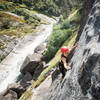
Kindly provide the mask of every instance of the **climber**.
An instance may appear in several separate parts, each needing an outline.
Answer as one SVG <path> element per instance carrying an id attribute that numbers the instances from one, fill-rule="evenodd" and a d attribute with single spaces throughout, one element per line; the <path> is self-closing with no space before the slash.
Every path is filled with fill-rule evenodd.
<path id="1" fill-rule="evenodd" d="M 70 51 L 67 46 L 63 46 L 61 49 L 61 54 L 62 52 L 61 57 L 61 59 L 59 63 L 59 67 L 60 71 L 62 74 L 62 78 L 64 78 L 66 71 L 71 69 L 70 65 L 68 64 L 72 57 L 75 49 L 77 47 L 78 43 L 76 43 L 75 46 L 72 47 Z"/>

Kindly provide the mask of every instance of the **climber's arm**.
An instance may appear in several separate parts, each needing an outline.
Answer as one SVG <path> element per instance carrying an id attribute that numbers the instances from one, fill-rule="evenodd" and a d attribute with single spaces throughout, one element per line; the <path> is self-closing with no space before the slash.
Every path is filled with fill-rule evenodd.
<path id="1" fill-rule="evenodd" d="M 78 45 L 78 43 L 77 43 L 71 48 L 70 52 L 74 50 Z"/>

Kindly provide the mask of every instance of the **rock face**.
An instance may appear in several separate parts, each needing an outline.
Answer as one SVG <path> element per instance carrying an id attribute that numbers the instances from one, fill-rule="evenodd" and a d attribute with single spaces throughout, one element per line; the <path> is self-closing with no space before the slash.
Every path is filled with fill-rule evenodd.
<path id="1" fill-rule="evenodd" d="M 0 100 L 14 100 L 19 98 L 25 90 L 21 85 L 17 83 L 12 83 L 14 84 L 9 84 L 8 88 L 4 91 L 1 93 L 0 94 Z"/>
<path id="2" fill-rule="evenodd" d="M 44 44 L 42 44 L 38 46 L 34 51 L 34 52 L 39 54 L 43 54 L 46 49 L 46 45 Z"/>
<path id="3" fill-rule="evenodd" d="M 80 27 L 77 38 L 76 37 L 76 41 L 78 41 L 80 37 L 85 25 L 86 25 L 86 20 L 87 22 L 88 15 L 92 7 L 94 2 L 96 1 L 94 0 L 85 0 L 82 8 L 82 12 L 80 24 Z M 83 16 L 84 16 L 84 17 L 83 18 Z"/>
<path id="4" fill-rule="evenodd" d="M 20 36 L 18 35 L 16 31 L 12 29 L 12 30 L 9 28 L 17 28 L 19 26 L 25 25 L 19 21 L 17 21 L 23 19 L 19 16 L 15 14 L 8 12 L 1 11 L 0 14 L 0 62 L 13 50 L 17 43 L 19 43 L 20 39 L 21 41 L 21 35 L 24 33 L 20 32 Z"/>
<path id="5" fill-rule="evenodd" d="M 79 44 L 72 59 L 71 60 L 70 64 L 72 68 L 73 69 L 67 72 L 66 71 L 66 75 L 61 83 L 57 84 L 57 81 L 54 81 L 50 89 L 44 98 L 44 100 L 100 100 L 100 0 L 96 0 L 94 4 L 91 13 L 90 11 L 89 17 L 83 31 L 79 41 Z"/>
<path id="6" fill-rule="evenodd" d="M 9 54 L 20 40 L 17 36 L 13 36 L 1 35 L 0 38 L 0 62 Z"/>
<path id="7" fill-rule="evenodd" d="M 28 86 L 32 84 L 30 82 L 32 79 L 32 77 L 30 73 L 28 71 L 23 78 L 22 78 L 20 82 L 19 82 L 22 87 L 26 89 L 27 89 Z"/>
<path id="8" fill-rule="evenodd" d="M 35 69 L 36 69 L 39 64 L 41 60 L 42 55 L 35 53 L 32 55 L 27 56 L 22 66 L 21 67 L 20 72 L 24 74 L 26 74 L 27 72 L 31 72 L 29 73 L 33 74 Z"/>
<path id="9" fill-rule="evenodd" d="M 37 79 L 41 73 L 45 68 L 43 62 L 41 62 L 36 68 L 33 75 L 33 80 L 37 80 Z"/>

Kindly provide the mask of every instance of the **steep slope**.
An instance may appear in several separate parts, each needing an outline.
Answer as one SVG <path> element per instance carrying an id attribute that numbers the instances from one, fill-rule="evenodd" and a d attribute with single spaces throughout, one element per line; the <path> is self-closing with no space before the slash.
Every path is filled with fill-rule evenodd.
<path id="1" fill-rule="evenodd" d="M 16 83 L 20 84 L 19 88 L 22 85 L 27 86 L 22 83 L 27 79 L 31 79 L 29 78 L 31 77 L 25 77 L 25 80 L 22 82 L 23 78 L 21 77 L 20 79 L 19 75 L 20 77 L 20 71 L 23 65 L 25 65 L 26 62 L 25 62 L 28 56 L 31 55 L 32 55 L 32 60 L 28 63 L 36 61 L 36 60 L 33 61 L 34 57 L 35 57 L 37 59 L 39 58 L 40 60 L 39 56 L 41 56 L 42 56 L 42 52 L 40 55 L 38 54 L 40 53 L 34 53 L 36 55 L 34 56 L 33 55 L 33 51 L 34 52 L 35 52 L 35 48 L 41 44 L 41 43 L 45 43 L 46 45 L 46 40 L 52 32 L 53 28 L 53 23 L 55 23 L 57 22 L 53 19 L 41 14 L 38 15 L 46 19 L 44 20 L 47 20 L 48 24 L 43 24 L 38 27 L 38 31 L 35 33 L 33 33 L 29 34 L 22 39 L 20 43 L 17 44 L 16 48 L 14 48 L 10 54 L 0 63 L 0 92 L 3 92 L 1 93 L 0 94 L 0 100 L 5 100 L 9 98 L 9 100 L 15 99 L 14 100 L 19 98 L 24 91 L 26 90 L 26 88 L 22 90 L 25 90 L 23 91 L 18 91 L 22 88 L 18 89 L 18 87 L 14 87 L 19 85 L 15 85 Z M 39 70 L 39 66 L 38 68 L 40 62 L 39 60 L 36 62 L 39 62 L 37 66 L 35 66 L 39 71 L 42 67 L 43 65 L 42 62 Z M 12 90 L 11 94 L 9 94 L 13 96 L 8 97 L 9 93 L 10 90 L 8 89 L 12 89 L 11 92 Z M 16 95 L 17 94 L 18 95 L 14 97 L 13 94 L 12 94 L 14 91 Z M 13 87 L 12 87 L 11 83 L 14 83 Z M 22 71 L 21 71 L 23 75 L 26 76 L 26 74 L 24 75 Z M 30 64 L 29 66 L 27 66 L 29 70 L 29 68 Z M 29 71 L 30 76 L 31 76 L 30 72 Z M 33 65 L 32 68 L 34 65 L 33 63 Z M 33 70 L 35 69 L 30 69 Z M 33 73 L 34 74 L 35 70 Z M 23 98 L 21 99 L 23 100 Z M 28 84 L 28 81 L 27 82 Z"/>
<path id="2" fill-rule="evenodd" d="M 89 13 L 92 7 L 94 2 L 96 1 L 94 0 L 85 0 L 85 1 L 82 8 L 82 13 L 81 11 L 82 15 L 81 16 L 80 27 L 76 41 L 78 41 L 80 37 L 82 32 L 87 20 L 88 16 Z M 84 17 L 83 18 L 83 16 L 84 16 Z"/>
<path id="3" fill-rule="evenodd" d="M 43 12 L 50 15 L 59 16 L 61 14 L 65 16 L 69 16 L 67 15 L 71 12 L 69 11 L 72 11 L 73 8 L 76 8 L 80 6 L 83 1 L 84 0 L 34 0 L 33 3 L 33 9 Z"/>
<path id="4" fill-rule="evenodd" d="M 46 21 L 42 21 L 39 17 L 34 14 L 37 12 L 30 10 L 32 11 L 28 10 L 28 9 L 25 5 L 17 4 L 12 2 L 8 2 L 7 0 L 0 0 L 0 62 L 13 50 L 16 45 L 24 36 L 28 34 L 36 31 L 36 27 L 43 23 L 44 22 Z M 9 0 L 10 1 L 12 0 Z"/>
<path id="5" fill-rule="evenodd" d="M 67 16 L 70 12 L 70 10 L 71 12 L 73 8 L 75 8 L 79 7 L 84 0 L 7 0 L 5 1 L 9 1 L 19 4 L 17 3 L 21 4 L 25 4 L 27 7 L 27 8 L 32 10 L 33 9 L 46 14 L 50 16 L 53 16 L 51 15 L 55 16 L 59 16 L 60 14 L 64 14 L 62 15 Z"/>
<path id="6" fill-rule="evenodd" d="M 53 82 L 51 87 L 49 91 L 44 98 L 44 100 L 80 100 L 100 100 L 100 29 L 100 1 L 98 0 L 96 0 L 95 4 L 94 4 L 91 12 L 89 15 L 88 21 L 87 22 L 83 31 L 79 41 L 79 44 L 72 59 L 70 63 L 72 68 L 73 69 L 67 72 L 65 77 L 61 83 L 62 84 L 57 84 L 57 81 L 55 81 Z"/>

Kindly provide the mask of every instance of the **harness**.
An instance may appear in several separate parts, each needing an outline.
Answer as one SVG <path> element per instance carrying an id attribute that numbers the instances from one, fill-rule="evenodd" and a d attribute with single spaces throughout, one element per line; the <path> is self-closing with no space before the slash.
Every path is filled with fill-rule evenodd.
<path id="1" fill-rule="evenodd" d="M 59 68 L 62 69 L 62 68 L 65 69 L 64 64 L 62 60 L 60 60 L 59 63 Z M 63 56 L 66 60 L 66 62 L 68 62 L 67 59 L 67 57 L 62 54 L 61 57 L 62 58 Z"/>

